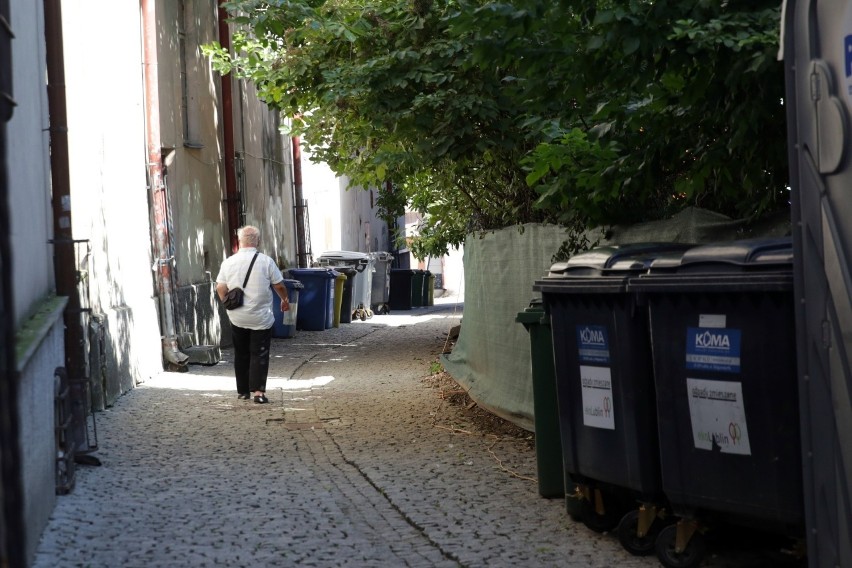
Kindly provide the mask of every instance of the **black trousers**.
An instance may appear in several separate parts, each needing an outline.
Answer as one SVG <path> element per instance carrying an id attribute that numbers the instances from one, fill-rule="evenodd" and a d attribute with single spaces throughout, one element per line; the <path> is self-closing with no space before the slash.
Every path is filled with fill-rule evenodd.
<path id="1" fill-rule="evenodd" d="M 243 394 L 258 391 L 265 392 L 269 366 L 272 329 L 254 330 L 237 327 L 232 325 L 232 336 L 234 347 L 234 361 L 237 389 L 238 393 Z"/>

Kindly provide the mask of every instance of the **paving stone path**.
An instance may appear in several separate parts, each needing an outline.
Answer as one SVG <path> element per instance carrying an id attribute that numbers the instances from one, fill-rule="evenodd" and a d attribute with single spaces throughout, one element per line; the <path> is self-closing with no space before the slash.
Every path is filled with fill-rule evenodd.
<path id="1" fill-rule="evenodd" d="M 424 379 L 444 346 L 448 330 L 462 318 L 460 305 L 440 304 L 433 307 L 381 316 L 322 332 L 299 332 L 295 338 L 274 340 L 267 406 L 236 399 L 230 351 L 217 366 L 192 366 L 188 373 L 163 373 L 133 390 L 97 416 L 100 467 L 79 466 L 74 492 L 61 497 L 40 544 L 34 568 L 83 567 L 305 566 L 310 567 L 646 567 L 659 565 L 655 557 L 636 558 L 624 551 L 613 536 L 596 534 L 568 518 L 562 501 L 540 498 L 535 481 L 535 456 L 528 443 L 469 432 L 462 409 L 448 405 Z M 710 559 L 706 566 L 729 565 Z"/>

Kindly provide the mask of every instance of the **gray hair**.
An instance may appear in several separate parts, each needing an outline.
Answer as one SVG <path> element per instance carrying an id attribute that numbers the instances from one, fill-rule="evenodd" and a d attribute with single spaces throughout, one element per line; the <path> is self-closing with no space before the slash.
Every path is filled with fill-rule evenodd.
<path id="1" fill-rule="evenodd" d="M 260 233 L 258 227 L 247 225 L 240 228 L 237 232 L 240 245 L 246 247 L 257 247 L 260 239 Z"/>

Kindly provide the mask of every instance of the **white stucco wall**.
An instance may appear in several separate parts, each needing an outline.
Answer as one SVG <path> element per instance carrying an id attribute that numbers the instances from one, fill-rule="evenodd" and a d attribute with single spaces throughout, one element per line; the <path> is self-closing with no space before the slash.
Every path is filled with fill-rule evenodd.
<path id="1" fill-rule="evenodd" d="M 308 203 L 308 208 L 311 244 L 311 250 L 314 261 L 324 252 L 334 250 L 343 250 L 340 218 L 341 220 L 342 205 L 340 197 L 340 180 L 326 164 L 312 162 L 310 153 L 303 146 L 301 166 L 303 194 Z"/>
<path id="2" fill-rule="evenodd" d="M 152 274 L 151 233 L 149 218 L 145 141 L 140 9 L 138 4 L 100 0 L 64 0 L 62 4 L 65 47 L 65 67 L 73 234 L 75 239 L 89 239 L 90 254 L 81 258 L 80 269 L 88 274 L 90 301 L 94 312 L 106 314 L 111 371 L 122 375 L 123 390 L 147 379 L 162 370 L 159 326 Z M 98 33 L 92 34 L 91 13 L 110 25 L 98 27 Z"/>

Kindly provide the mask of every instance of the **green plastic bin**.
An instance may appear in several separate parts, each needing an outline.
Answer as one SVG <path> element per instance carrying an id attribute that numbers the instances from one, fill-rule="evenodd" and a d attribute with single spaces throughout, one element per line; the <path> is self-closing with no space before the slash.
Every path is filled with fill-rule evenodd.
<path id="1" fill-rule="evenodd" d="M 529 334 L 533 385 L 534 417 L 536 457 L 539 495 L 546 498 L 562 498 L 565 494 L 565 479 L 560 432 L 551 328 L 549 320 L 545 315 L 542 300 L 533 300 L 525 310 L 518 313 L 515 321 L 523 324 Z"/>
<path id="2" fill-rule="evenodd" d="M 411 297 L 412 307 L 422 307 L 425 305 L 423 301 L 423 293 L 426 271 L 419 269 L 413 269 L 413 274 L 411 284 Z"/>
<path id="3" fill-rule="evenodd" d="M 436 276 L 431 271 L 425 270 L 423 276 L 422 301 L 422 306 L 434 306 L 434 292 Z"/>

